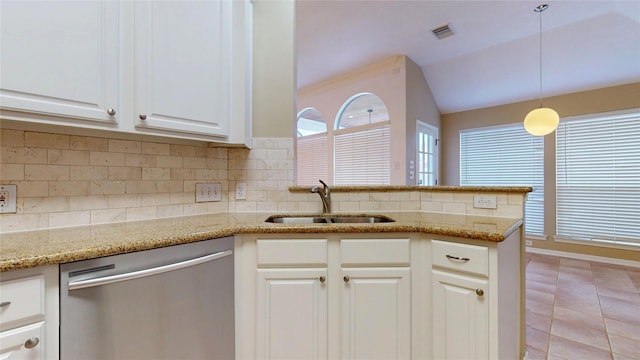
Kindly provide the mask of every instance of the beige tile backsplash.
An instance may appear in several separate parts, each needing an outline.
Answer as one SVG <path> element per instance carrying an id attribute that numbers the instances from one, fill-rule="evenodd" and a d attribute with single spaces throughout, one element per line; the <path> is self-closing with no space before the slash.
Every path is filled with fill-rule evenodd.
<path id="1" fill-rule="evenodd" d="M 292 193 L 286 190 L 294 184 L 294 161 L 293 140 L 286 138 L 255 138 L 251 149 L 182 145 L 163 143 L 0 129 L 0 180 L 2 184 L 16 184 L 18 193 L 17 214 L 0 214 L 0 232 L 6 232 L 170 217 L 226 211 L 295 212 L 316 212 L 322 210 L 317 194 Z M 402 192 L 383 192 L 333 193 L 333 210 L 338 211 L 441 211 L 455 213 L 493 216 L 522 217 L 523 195 L 497 194 L 498 210 L 473 209 L 473 194 L 414 191 Z M 195 184 L 204 182 L 216 182 L 222 184 L 223 196 L 220 202 L 195 203 Z M 247 182 L 247 200 L 235 200 L 235 187 L 237 182 Z"/>

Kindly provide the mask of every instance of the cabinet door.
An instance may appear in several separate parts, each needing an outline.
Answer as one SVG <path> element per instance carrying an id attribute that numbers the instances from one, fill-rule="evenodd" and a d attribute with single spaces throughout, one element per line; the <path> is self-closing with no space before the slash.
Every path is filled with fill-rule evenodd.
<path id="1" fill-rule="evenodd" d="M 489 325 L 488 280 L 469 277 L 451 273 L 432 270 L 433 286 L 433 346 L 435 359 L 487 359 L 489 355 L 488 343 Z"/>
<path id="2" fill-rule="evenodd" d="M 140 1 L 135 3 L 135 101 L 136 125 L 140 130 L 145 128 L 220 136 L 227 136 L 229 131 L 229 121 L 232 51 L 233 1 Z"/>
<path id="3" fill-rule="evenodd" d="M 15 1 L 0 1 L 0 22 L 1 26 L 0 53 L 2 72 L 0 82 L 0 104 L 5 118 L 53 123 L 92 123 L 115 124 L 118 114 L 118 72 L 119 48 L 118 37 L 119 1 Z M 68 120 L 53 119 L 47 115 L 63 116 Z"/>
<path id="4" fill-rule="evenodd" d="M 342 268 L 343 288 L 341 296 L 342 310 L 341 353 L 343 359 L 408 359 L 412 356 L 410 352 L 411 342 L 411 284 L 409 268 Z"/>
<path id="5" fill-rule="evenodd" d="M 4 360 L 17 359 L 44 359 L 44 322 L 37 323 L 6 331 L 0 332 L 0 359 Z"/>
<path id="6" fill-rule="evenodd" d="M 259 269 L 257 276 L 257 310 L 256 351 L 258 359 L 327 359 L 327 290 L 326 285 L 327 269 L 288 269 Z"/>

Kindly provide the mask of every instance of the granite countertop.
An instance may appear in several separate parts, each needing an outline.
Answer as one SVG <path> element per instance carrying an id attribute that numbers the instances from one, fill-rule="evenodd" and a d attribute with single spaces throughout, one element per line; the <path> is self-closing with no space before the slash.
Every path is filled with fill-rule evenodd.
<path id="1" fill-rule="evenodd" d="M 88 226 L 0 234 L 0 272 L 50 265 L 174 245 L 239 234 L 298 233 L 374 233 L 418 232 L 461 237 L 496 242 L 503 241 L 522 224 L 522 219 L 473 216 L 423 212 L 380 212 L 375 215 L 385 215 L 397 220 L 389 223 L 361 224 L 279 224 L 267 223 L 263 220 L 274 213 L 224 213 Z"/>

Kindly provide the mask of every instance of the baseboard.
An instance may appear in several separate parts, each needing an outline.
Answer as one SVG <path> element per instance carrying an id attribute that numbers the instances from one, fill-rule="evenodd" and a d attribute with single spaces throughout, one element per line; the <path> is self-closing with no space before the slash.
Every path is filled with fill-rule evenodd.
<path id="1" fill-rule="evenodd" d="M 640 268 L 640 261 L 636 261 L 599 256 L 583 254 L 553 250 L 543 249 L 530 247 L 526 247 L 526 252 L 569 258 L 591 261 L 606 263 L 625 266 L 632 267 Z"/>

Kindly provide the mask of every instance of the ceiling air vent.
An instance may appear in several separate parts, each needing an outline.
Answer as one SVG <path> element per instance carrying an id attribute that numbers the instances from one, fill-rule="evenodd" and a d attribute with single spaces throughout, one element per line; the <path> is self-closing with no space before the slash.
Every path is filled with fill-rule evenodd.
<path id="1" fill-rule="evenodd" d="M 450 24 L 445 24 L 447 25 L 440 26 L 436 28 L 432 29 L 432 33 L 440 40 L 454 35 L 454 33 L 450 26 Z"/>

